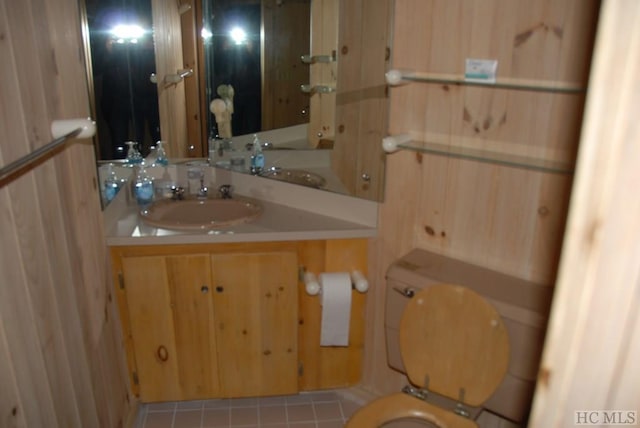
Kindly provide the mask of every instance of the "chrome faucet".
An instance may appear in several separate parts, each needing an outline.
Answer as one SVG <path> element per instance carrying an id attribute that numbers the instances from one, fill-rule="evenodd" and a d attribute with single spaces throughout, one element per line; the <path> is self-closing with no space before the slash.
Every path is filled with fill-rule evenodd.
<path id="1" fill-rule="evenodd" d="M 218 191 L 222 199 L 231 199 L 232 197 L 231 190 L 232 192 L 232 186 L 228 184 L 223 185 L 219 186 Z"/>
<path id="2" fill-rule="evenodd" d="M 171 199 L 174 200 L 183 200 L 184 198 L 184 194 L 185 190 L 183 187 L 179 186 L 171 186 L 170 191 L 171 189 L 172 194 Z"/>
<path id="3" fill-rule="evenodd" d="M 202 178 L 200 178 L 200 188 L 198 191 L 197 196 L 199 199 L 203 199 L 207 197 L 208 191 L 208 187 L 204 185 L 204 179 Z"/>

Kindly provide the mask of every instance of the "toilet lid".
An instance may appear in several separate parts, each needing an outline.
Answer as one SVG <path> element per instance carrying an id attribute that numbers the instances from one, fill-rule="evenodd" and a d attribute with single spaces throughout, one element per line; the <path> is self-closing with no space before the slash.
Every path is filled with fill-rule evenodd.
<path id="1" fill-rule="evenodd" d="M 509 361 L 509 345 L 508 334 L 502 319 L 495 309 L 482 297 L 470 289 L 457 285 L 440 284 L 424 288 L 413 296 L 404 311 L 400 326 L 400 348 L 405 368 L 412 384 L 473 406 L 479 406 L 490 397 L 502 380 L 507 370 Z M 464 390 L 462 398 L 459 393 Z"/>

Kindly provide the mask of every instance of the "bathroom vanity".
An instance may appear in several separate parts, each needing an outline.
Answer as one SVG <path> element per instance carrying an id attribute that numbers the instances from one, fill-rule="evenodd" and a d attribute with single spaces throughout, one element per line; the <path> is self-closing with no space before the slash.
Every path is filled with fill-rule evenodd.
<path id="1" fill-rule="evenodd" d="M 349 347 L 320 347 L 321 312 L 320 297 L 306 294 L 302 279 L 304 271 L 316 273 L 359 270 L 366 275 L 368 238 L 375 236 L 375 204 L 325 192 L 318 196 L 310 189 L 269 181 L 269 186 L 287 186 L 283 192 L 263 188 L 265 180 L 252 181 L 246 176 L 233 184 L 237 192 L 257 197 L 301 192 L 288 202 L 272 196 L 270 202 L 260 199 L 263 209 L 262 216 L 253 222 L 213 231 L 182 232 L 159 229 L 144 224 L 134 207 L 121 194 L 105 211 L 105 228 L 111 256 L 115 297 L 119 307 L 132 391 L 143 402 L 277 395 L 354 385 L 360 381 L 364 335 L 364 307 L 366 295 L 353 290 L 350 318 Z M 347 221 L 319 206 L 346 208 L 351 217 Z M 304 210 L 295 204 L 303 204 L 315 212 Z M 315 201 L 317 197 L 340 199 Z M 365 222 L 355 223 L 354 218 L 361 218 Z"/>

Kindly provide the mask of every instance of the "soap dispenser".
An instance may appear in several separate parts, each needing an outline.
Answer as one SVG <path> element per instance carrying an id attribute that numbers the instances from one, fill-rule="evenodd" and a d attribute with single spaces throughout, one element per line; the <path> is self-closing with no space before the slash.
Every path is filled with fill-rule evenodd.
<path id="1" fill-rule="evenodd" d="M 108 164 L 107 175 L 104 182 L 103 194 L 106 203 L 110 202 L 116 195 L 120 189 L 120 184 L 118 179 L 113 169 L 113 164 Z"/>
<path id="2" fill-rule="evenodd" d="M 264 170 L 265 162 L 264 154 L 263 154 L 260 142 L 256 133 L 255 135 L 254 133 L 253 148 L 251 159 L 251 166 L 250 170 L 252 174 L 256 175 L 260 174 Z"/>
<path id="3" fill-rule="evenodd" d="M 127 155 L 125 160 L 127 164 L 135 165 L 141 163 L 143 159 L 141 153 L 137 149 L 137 142 L 131 141 L 124 142 L 128 147 Z"/>
<path id="4" fill-rule="evenodd" d="M 164 142 L 162 141 L 157 141 L 156 146 L 156 156 L 155 163 L 159 165 L 165 166 L 169 164 L 165 149 L 164 148 Z"/>
<path id="5" fill-rule="evenodd" d="M 154 192 L 152 179 L 149 176 L 146 171 L 144 163 L 141 163 L 136 177 L 134 188 L 134 193 L 136 201 L 139 205 L 143 207 L 149 205 L 153 200 Z"/>

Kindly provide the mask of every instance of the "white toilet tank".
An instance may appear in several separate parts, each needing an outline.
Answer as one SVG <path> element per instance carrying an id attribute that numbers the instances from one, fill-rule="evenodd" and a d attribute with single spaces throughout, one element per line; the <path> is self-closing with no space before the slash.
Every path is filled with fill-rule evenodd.
<path id="1" fill-rule="evenodd" d="M 400 372 L 405 373 L 399 349 L 398 335 L 401 317 L 412 290 L 416 291 L 429 286 L 442 283 L 462 285 L 471 289 L 483 296 L 502 316 L 508 331 L 510 343 L 510 360 L 508 372 L 496 391 L 483 407 L 497 414 L 520 423 L 528 414 L 534 390 L 552 295 L 552 287 L 531 282 L 422 250 L 416 249 L 392 264 L 387 271 L 386 316 L 385 325 L 387 337 L 387 353 L 389 365 Z"/>

